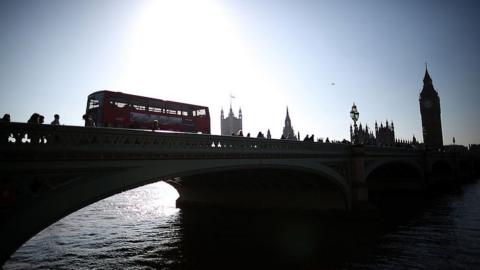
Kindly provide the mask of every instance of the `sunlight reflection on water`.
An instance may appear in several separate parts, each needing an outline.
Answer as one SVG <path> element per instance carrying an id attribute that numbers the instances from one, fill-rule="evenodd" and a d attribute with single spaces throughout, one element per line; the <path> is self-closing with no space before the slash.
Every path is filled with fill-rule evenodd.
<path id="1" fill-rule="evenodd" d="M 178 241 L 177 232 L 178 215 L 179 209 L 175 208 L 175 201 L 178 196 L 177 190 L 162 181 L 152 184 L 118 194 L 95 203 L 67 216 L 53 224 L 35 236 L 26 243 L 12 256 L 11 260 L 4 265 L 5 269 L 55 269 L 60 268 L 64 269 L 95 268 L 99 266 L 110 268 L 126 259 L 125 255 L 128 254 L 128 260 L 134 260 L 138 256 L 142 256 L 150 253 L 134 254 L 129 252 L 152 248 L 155 251 Z M 166 241 L 156 241 L 159 239 L 166 239 Z M 165 231 L 161 228 L 170 228 Z"/>
<path id="2" fill-rule="evenodd" d="M 179 212 L 175 207 L 175 202 L 179 195 L 177 191 L 171 186 L 162 181 L 136 189 L 134 193 L 128 191 L 105 199 L 103 203 L 107 204 L 108 207 L 103 208 L 103 211 L 114 211 L 118 216 L 122 216 L 136 218 L 140 216 L 146 216 L 169 215 Z"/>
<path id="3" fill-rule="evenodd" d="M 116 195 L 86 207 L 57 222 L 34 237 L 20 248 L 4 266 L 5 269 L 214 269 L 326 269 L 465 269 L 479 269 L 480 263 L 480 203 L 480 180 L 433 196 L 425 202 L 408 211 L 414 212 L 392 220 L 352 219 L 330 219 L 311 214 L 228 211 L 189 209 L 180 210 L 173 207 L 178 193 L 166 183 L 156 183 Z M 402 212 L 394 212 L 395 216 L 402 216 Z"/>

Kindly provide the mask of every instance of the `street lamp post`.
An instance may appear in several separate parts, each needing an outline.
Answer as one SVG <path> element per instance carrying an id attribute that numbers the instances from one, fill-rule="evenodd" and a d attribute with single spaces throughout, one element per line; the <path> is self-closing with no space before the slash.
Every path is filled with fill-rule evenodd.
<path id="1" fill-rule="evenodd" d="M 357 135 L 358 131 L 356 122 L 358 121 L 359 117 L 359 113 L 355 104 L 354 102 L 351 110 L 350 113 L 351 118 L 354 122 L 354 130 L 353 143 L 356 144 L 358 143 L 358 140 Z"/>

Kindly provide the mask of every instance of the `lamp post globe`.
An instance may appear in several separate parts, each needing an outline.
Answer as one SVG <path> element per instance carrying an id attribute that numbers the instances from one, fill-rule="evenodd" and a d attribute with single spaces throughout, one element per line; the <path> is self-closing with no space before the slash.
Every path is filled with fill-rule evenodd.
<path id="1" fill-rule="evenodd" d="M 354 102 L 351 110 L 350 113 L 350 115 L 352 120 L 354 121 L 354 125 L 356 126 L 356 122 L 359 118 L 359 113 L 357 108 Z"/>
<path id="2" fill-rule="evenodd" d="M 358 121 L 359 117 L 359 113 L 356 105 L 354 102 L 351 110 L 350 113 L 351 118 L 354 122 L 354 126 L 352 140 L 354 144 L 356 144 L 358 143 L 357 136 L 358 129 L 357 128 L 356 122 Z"/>

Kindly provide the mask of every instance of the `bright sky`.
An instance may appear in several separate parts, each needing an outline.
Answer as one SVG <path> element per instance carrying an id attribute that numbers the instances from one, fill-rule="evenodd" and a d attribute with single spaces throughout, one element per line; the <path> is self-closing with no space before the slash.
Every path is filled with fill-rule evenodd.
<path id="1" fill-rule="evenodd" d="M 236 114 L 240 105 L 243 112 L 244 134 L 270 129 L 274 138 L 280 138 L 288 105 L 294 130 L 324 138 L 349 139 L 349 112 L 354 101 L 360 112 L 360 122 L 373 127 L 375 121 L 394 120 L 397 137 L 410 139 L 414 135 L 421 140 L 421 122 L 418 99 L 427 60 L 429 71 L 441 100 L 444 143 L 450 144 L 454 135 L 458 144 L 480 143 L 479 107 L 480 97 L 480 1 L 427 1 L 415 0 L 393 1 L 378 0 L 284 1 L 280 0 L 170 1 L 125 0 L 43 1 L 3 0 L 0 4 L 0 114 L 11 113 L 12 121 L 25 122 L 34 111 L 43 114 L 49 124 L 55 113 L 60 114 L 62 124 L 83 125 L 82 116 L 85 110 L 87 94 L 99 90 L 106 89 L 171 100 L 209 106 L 213 133 L 220 134 L 220 108 L 228 110 L 231 93 L 235 96 L 233 106 Z"/>

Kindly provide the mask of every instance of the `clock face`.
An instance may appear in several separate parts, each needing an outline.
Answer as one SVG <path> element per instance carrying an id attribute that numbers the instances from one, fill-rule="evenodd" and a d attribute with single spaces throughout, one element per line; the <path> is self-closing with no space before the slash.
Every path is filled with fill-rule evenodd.
<path id="1" fill-rule="evenodd" d="M 423 106 L 426 108 L 431 108 L 433 104 L 431 100 L 428 99 L 423 101 Z"/>

